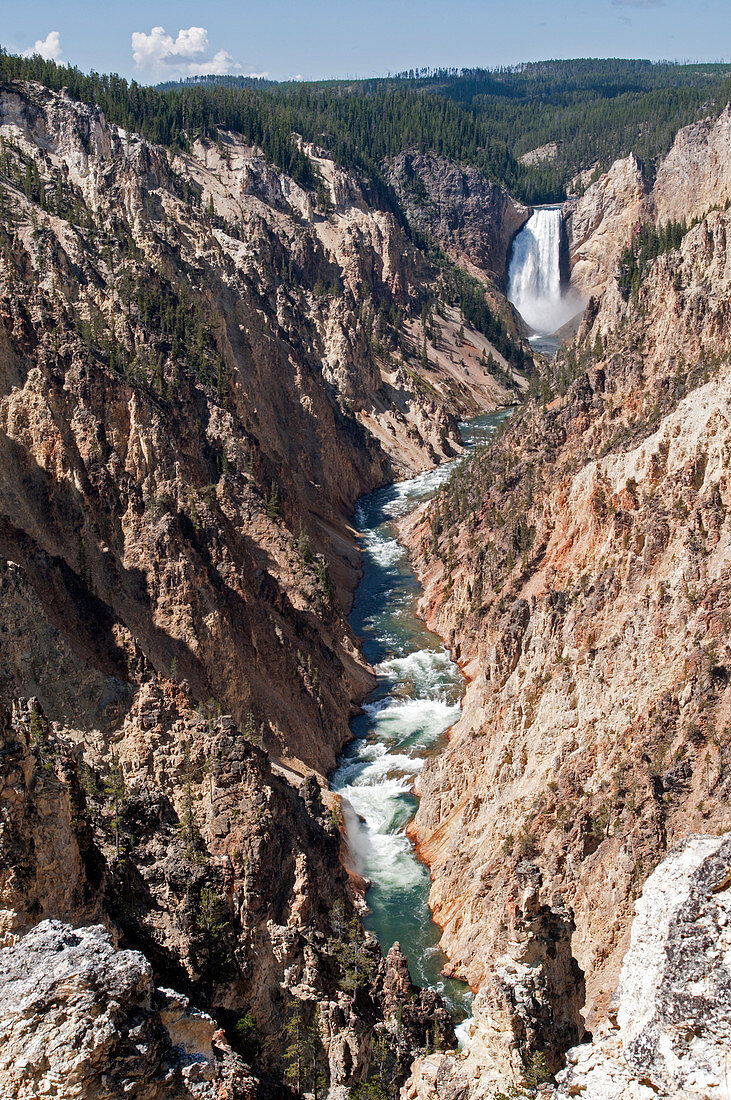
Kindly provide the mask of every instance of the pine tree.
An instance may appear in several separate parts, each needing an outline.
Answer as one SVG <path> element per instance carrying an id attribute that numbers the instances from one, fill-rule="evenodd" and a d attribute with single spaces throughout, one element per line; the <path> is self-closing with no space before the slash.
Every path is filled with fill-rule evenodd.
<path id="1" fill-rule="evenodd" d="M 281 514 L 279 503 L 279 489 L 277 483 L 272 481 L 270 492 L 267 498 L 265 507 L 267 516 L 270 520 L 275 521 L 279 519 Z"/>
<path id="2" fill-rule="evenodd" d="M 329 942 L 329 951 L 339 962 L 342 974 L 341 985 L 343 989 L 352 993 L 352 999 L 354 1004 L 359 989 L 368 985 L 373 977 L 377 965 L 373 956 L 369 951 L 362 924 L 356 916 L 347 920 L 342 902 L 337 902 L 331 911 L 330 920 L 333 935 Z"/>
<path id="3" fill-rule="evenodd" d="M 203 940 L 199 956 L 200 967 L 207 987 L 209 1002 L 212 998 L 216 979 L 226 975 L 229 969 L 230 957 L 227 941 L 227 935 L 229 928 L 229 919 L 225 901 L 214 889 L 206 887 L 201 890 L 196 917 L 196 928 Z"/>
<path id="4" fill-rule="evenodd" d="M 293 1085 L 298 1095 L 302 1096 L 305 1091 L 311 1091 L 314 1100 L 318 1100 L 322 1088 L 326 1087 L 328 1082 L 323 1049 L 319 1033 L 319 1010 L 316 1005 L 312 1017 L 308 1022 L 308 1007 L 306 1002 L 293 997 L 287 1005 L 283 1030 L 286 1042 L 283 1058 L 285 1069 L 285 1076 Z"/>
<path id="5" fill-rule="evenodd" d="M 123 771 L 115 750 L 112 750 L 111 764 L 109 772 L 104 783 L 104 794 L 111 806 L 111 813 L 110 822 L 114 836 L 115 848 L 115 858 L 119 861 L 121 848 L 121 830 L 124 819 L 126 805 L 128 798 Z"/>

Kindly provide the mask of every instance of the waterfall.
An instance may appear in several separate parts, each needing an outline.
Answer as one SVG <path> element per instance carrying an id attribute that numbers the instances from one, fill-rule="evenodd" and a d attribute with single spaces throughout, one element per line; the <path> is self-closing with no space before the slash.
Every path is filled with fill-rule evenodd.
<path id="1" fill-rule="evenodd" d="M 564 293 L 561 278 L 561 254 L 563 229 L 561 209 L 556 206 L 536 210 L 514 239 L 508 274 L 508 297 L 531 329 L 538 335 L 553 333 L 581 309 L 582 303 L 573 292 Z"/>

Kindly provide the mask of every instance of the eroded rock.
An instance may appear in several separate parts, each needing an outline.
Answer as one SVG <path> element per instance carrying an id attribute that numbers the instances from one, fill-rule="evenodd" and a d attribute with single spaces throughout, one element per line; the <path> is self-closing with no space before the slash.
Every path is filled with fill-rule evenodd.
<path id="1" fill-rule="evenodd" d="M 101 925 L 75 928 L 55 920 L 45 920 L 26 933 L 14 945 L 0 950 L 0 1092 L 17 1100 L 30 1100 L 40 1095 L 89 1100 L 115 1100 L 122 1095 L 144 1100 L 245 1098 L 255 1095 L 253 1078 L 221 1039 L 214 1019 L 192 1008 L 186 998 L 169 990 L 155 988 L 150 964 L 139 952 L 116 950 L 108 932 Z"/>
<path id="2" fill-rule="evenodd" d="M 557 1098 L 579 1097 L 583 1100 L 643 1100 L 650 1097 L 720 1100 L 731 1095 L 728 1073 L 731 1033 L 731 834 L 719 837 L 693 836 L 667 857 L 646 882 L 632 927 L 631 942 L 622 967 L 616 1004 L 591 1045 L 576 1047 L 568 1053 L 568 1068 L 558 1075 Z"/>

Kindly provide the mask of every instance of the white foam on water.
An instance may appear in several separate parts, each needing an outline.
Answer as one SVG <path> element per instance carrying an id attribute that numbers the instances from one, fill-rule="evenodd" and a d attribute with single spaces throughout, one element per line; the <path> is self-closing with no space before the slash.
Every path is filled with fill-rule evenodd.
<path id="1" fill-rule="evenodd" d="M 460 705 L 451 703 L 445 699 L 418 698 L 414 699 L 398 699 L 391 696 L 372 704 L 366 704 L 363 708 L 370 718 L 375 737 L 400 745 L 419 735 L 417 743 L 421 746 L 430 744 L 458 720 L 460 713 Z"/>
<path id="2" fill-rule="evenodd" d="M 406 556 L 406 551 L 395 538 L 386 538 L 381 535 L 373 535 L 363 539 L 364 550 L 378 565 L 385 566 L 394 565 Z"/>
<path id="3" fill-rule="evenodd" d="M 462 678 L 458 668 L 436 637 L 432 649 L 428 634 L 415 617 L 415 586 L 407 575 L 408 555 L 395 538 L 391 521 L 403 515 L 447 481 L 459 459 L 378 492 L 356 505 L 355 524 L 360 531 L 366 564 L 381 567 L 370 574 L 360 628 L 377 646 L 379 654 L 386 654 L 375 667 L 383 695 L 364 704 L 356 729 L 366 735 L 351 743 L 331 778 L 331 788 L 340 795 L 352 867 L 373 883 L 372 912 L 381 914 L 380 920 L 394 920 L 410 931 L 414 977 L 449 995 L 446 984 L 437 976 L 441 955 L 427 902 L 429 886 L 428 870 L 418 861 L 405 831 L 414 809 L 413 782 L 425 763 L 425 752 L 459 718 Z M 379 933 L 388 938 L 391 926 L 386 923 Z M 414 643 L 423 647 L 410 650 Z"/>
<path id="4" fill-rule="evenodd" d="M 433 493 L 449 479 L 457 461 L 443 464 L 422 473 L 410 480 L 396 483 L 392 486 L 393 496 L 383 507 L 383 514 L 385 518 L 397 518 L 403 515 L 413 507 L 417 501 Z"/>
<path id="5" fill-rule="evenodd" d="M 461 686 L 461 678 L 456 667 L 445 649 L 438 650 L 422 649 L 403 656 L 386 658 L 374 667 L 377 675 L 395 684 L 413 685 L 413 694 L 428 698 L 444 698 L 445 692 L 450 688 Z"/>
<path id="6" fill-rule="evenodd" d="M 424 760 L 415 756 L 388 752 L 379 758 L 370 760 L 366 759 L 359 762 L 359 767 L 353 766 L 349 769 L 350 775 L 343 775 L 344 779 L 351 779 L 346 785 L 352 787 L 370 787 L 390 781 L 400 781 L 399 775 L 404 774 L 413 777 L 420 771 L 424 764 Z"/>
<path id="7" fill-rule="evenodd" d="M 459 1051 L 465 1049 L 472 1035 L 474 1024 L 474 1017 L 468 1017 L 455 1027 L 455 1032 L 457 1039 Z"/>
<path id="8" fill-rule="evenodd" d="M 410 843 L 403 830 L 389 831 L 395 824 L 387 812 L 387 801 L 379 808 L 375 800 L 371 803 L 362 799 L 362 787 L 341 791 L 343 813 L 347 829 L 348 846 L 352 865 L 357 872 L 368 877 L 377 876 L 379 888 L 386 891 L 406 891 L 421 886 L 425 872 L 414 858 Z"/>
<path id="9" fill-rule="evenodd" d="M 347 799 L 355 811 L 364 821 L 371 833 L 386 832 L 398 827 L 398 818 L 403 815 L 399 796 L 408 795 L 413 781 L 402 777 L 384 780 L 380 785 L 363 785 L 357 784 L 347 785 L 338 792 L 342 797 Z"/>

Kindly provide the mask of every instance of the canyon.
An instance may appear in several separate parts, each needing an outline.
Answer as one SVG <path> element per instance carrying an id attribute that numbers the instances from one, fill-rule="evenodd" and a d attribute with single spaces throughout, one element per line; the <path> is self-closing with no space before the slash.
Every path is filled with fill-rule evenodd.
<path id="1" fill-rule="evenodd" d="M 0 94 L 3 182 L 1 519 L 4 778 L 0 888 L 3 943 L 22 944 L 39 920 L 102 924 L 112 941 L 142 953 L 158 984 L 209 1008 L 234 1038 L 239 1019 L 255 1021 L 251 1047 L 261 1075 L 277 1071 L 289 1006 L 326 1027 L 330 1079 L 334 1086 L 367 1072 L 375 1040 L 391 1044 L 401 1062 L 441 1017 L 445 1037 L 452 1026 L 434 994 L 389 981 L 402 964 L 397 951 L 386 965 L 374 940 L 357 931 L 356 902 L 340 858 L 339 812 L 323 784 L 349 734 L 348 717 L 374 680 L 345 617 L 360 568 L 350 512 L 363 491 L 461 452 L 457 418 L 508 401 L 524 383 L 481 332 L 458 338 L 459 317 L 448 301 L 426 327 L 439 348 L 422 358 L 422 300 L 434 272 L 389 212 L 370 204 L 360 183 L 311 148 L 330 198 L 316 200 L 233 133 L 175 156 L 108 123 L 100 111 L 35 85 L 18 85 Z M 344 994 L 340 941 L 353 935 L 370 991 Z M 152 1066 L 138 1095 L 159 1096 L 165 1072 Z M 43 1075 L 18 1083 L 6 1066 L 3 1087 L 33 1093 Z M 254 1087 L 240 1065 L 230 1095 Z"/>
<path id="2" fill-rule="evenodd" d="M 549 210 L 531 208 L 474 166 L 413 148 L 386 158 L 372 176 L 298 135 L 315 187 L 280 169 L 246 135 L 224 126 L 174 147 L 141 138 L 65 92 L 18 81 L 0 85 L 0 952 L 0 1091 L 10 1096 L 285 1097 L 329 1087 L 331 1099 L 402 1094 L 406 1100 L 489 1100 L 500 1095 L 723 1097 L 728 1034 L 729 744 L 729 433 L 731 114 L 728 108 L 682 129 L 652 176 L 635 155 L 621 157 L 579 195 Z M 356 837 L 373 824 L 361 782 L 394 786 L 392 840 L 419 878 L 411 921 L 430 920 L 418 958 L 442 950 L 423 971 L 377 926 L 378 868 L 358 859 Z M 510 272 L 529 255 L 516 242 L 538 220 L 555 245 L 549 292 L 570 316 L 587 302 L 578 332 L 558 334 L 554 360 L 534 353 Z M 417 612 L 442 641 L 402 653 L 372 608 L 350 610 L 370 547 L 364 582 L 388 570 L 397 530 L 423 590 Z M 375 761 L 363 730 L 421 698 L 426 659 L 432 714 Z M 514 406 L 493 436 L 465 447 L 465 421 Z M 642 255 L 639 234 L 679 222 L 679 236 Z M 472 1003 L 457 979 L 475 992 L 459 1053 L 450 1003 Z"/>

